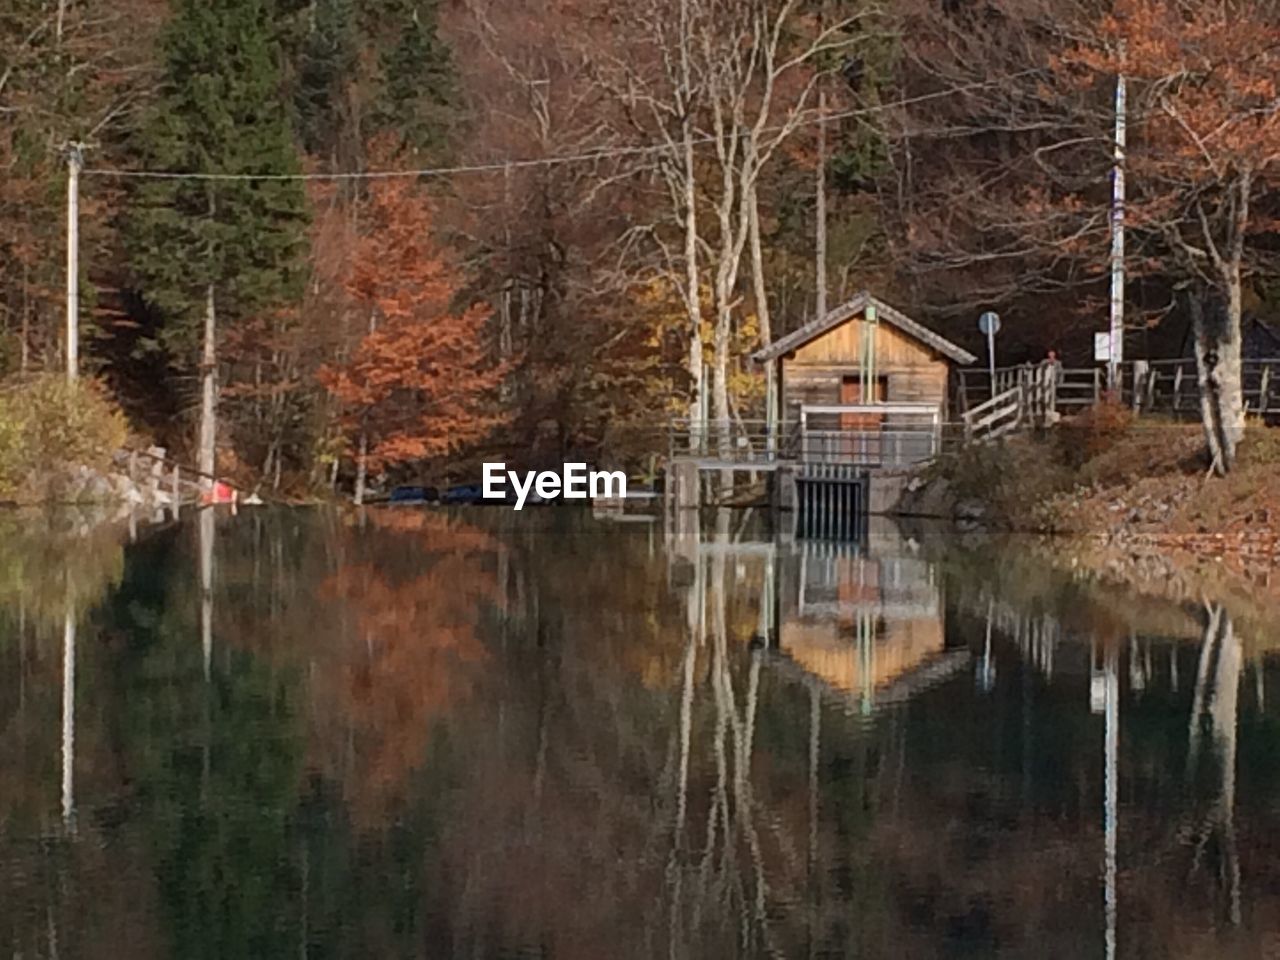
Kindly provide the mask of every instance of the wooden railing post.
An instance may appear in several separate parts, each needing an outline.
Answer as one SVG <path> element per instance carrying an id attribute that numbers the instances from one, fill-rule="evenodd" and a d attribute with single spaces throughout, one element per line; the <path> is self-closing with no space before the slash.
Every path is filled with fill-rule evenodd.
<path id="1" fill-rule="evenodd" d="M 1269 400 L 1269 391 L 1271 368 L 1271 362 L 1264 361 L 1262 367 L 1258 412 L 1260 416 L 1266 414 Z"/>
<path id="2" fill-rule="evenodd" d="M 1132 407 L 1134 411 L 1140 413 L 1143 406 L 1143 396 L 1145 383 L 1150 374 L 1147 362 L 1143 360 L 1134 360 L 1132 366 L 1133 376 L 1132 401 Z"/>

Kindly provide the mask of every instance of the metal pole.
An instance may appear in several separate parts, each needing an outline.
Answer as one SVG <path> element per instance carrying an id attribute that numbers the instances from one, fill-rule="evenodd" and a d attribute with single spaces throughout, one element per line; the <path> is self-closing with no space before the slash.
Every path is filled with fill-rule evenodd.
<path id="1" fill-rule="evenodd" d="M 1121 72 L 1117 78 L 1115 100 L 1115 132 L 1111 237 L 1110 347 L 1108 365 L 1108 388 L 1115 391 L 1119 385 L 1119 371 L 1123 356 L 1125 272 L 1125 219 L 1126 183 L 1124 166 L 1127 142 L 1127 85 L 1125 75 Z M 1125 48 L 1122 41 L 1119 54 L 1124 58 Z"/>
<path id="2" fill-rule="evenodd" d="M 878 394 L 877 383 L 877 359 L 876 355 L 877 343 L 878 311 L 875 303 L 871 303 L 866 307 L 865 314 L 867 333 L 867 378 L 864 382 L 863 393 L 863 403 L 877 403 Z"/>
<path id="3" fill-rule="evenodd" d="M 68 195 L 66 273 L 66 368 L 68 381 L 75 381 L 78 377 L 78 259 L 79 177 L 83 164 L 82 144 L 72 143 L 67 145 L 68 177 Z"/>
<path id="4" fill-rule="evenodd" d="M 995 332 L 994 325 L 989 324 L 987 330 L 991 392 L 992 399 L 996 396 L 996 371 L 995 348 Z"/>

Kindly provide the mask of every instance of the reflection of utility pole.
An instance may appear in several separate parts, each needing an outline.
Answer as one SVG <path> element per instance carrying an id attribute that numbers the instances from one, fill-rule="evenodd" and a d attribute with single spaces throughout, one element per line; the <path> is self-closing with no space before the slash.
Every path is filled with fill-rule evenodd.
<path id="1" fill-rule="evenodd" d="M 69 571 L 64 616 L 64 654 L 62 724 L 62 814 L 64 825 L 70 830 L 74 830 L 74 760 L 75 708 L 75 670 L 77 627 Z"/>
<path id="2" fill-rule="evenodd" d="M 1105 726 L 1104 809 L 1104 873 L 1105 879 L 1104 902 L 1106 928 L 1105 933 L 1105 957 L 1110 960 L 1116 956 L 1117 898 L 1116 876 L 1117 872 L 1118 763 L 1118 749 L 1120 720 L 1117 654 L 1112 648 L 1105 653 L 1103 674 Z"/>
<path id="3" fill-rule="evenodd" d="M 200 624 L 205 680 L 209 681 L 211 673 L 213 599 L 213 562 L 215 535 L 215 516 L 213 507 L 206 507 L 201 510 L 198 530 L 199 538 L 199 568 L 201 597 Z"/>
<path id="4" fill-rule="evenodd" d="M 810 888 L 809 911 L 808 951 L 811 958 L 815 953 L 819 901 L 818 866 L 819 765 L 820 759 L 821 712 L 819 689 L 816 680 L 811 680 L 809 684 L 810 696 L 809 789 L 809 828 L 808 879 Z"/>

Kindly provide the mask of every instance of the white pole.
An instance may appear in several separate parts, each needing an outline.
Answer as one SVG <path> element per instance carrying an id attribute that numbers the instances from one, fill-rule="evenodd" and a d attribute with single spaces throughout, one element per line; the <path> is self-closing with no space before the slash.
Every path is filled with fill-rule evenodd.
<path id="1" fill-rule="evenodd" d="M 1110 347 L 1108 365 L 1108 387 L 1114 391 L 1119 385 L 1119 371 L 1123 356 L 1125 273 L 1125 219 L 1126 183 L 1124 166 L 1127 142 L 1127 82 L 1122 72 L 1117 78 L 1115 100 L 1115 133 L 1111 235 Z M 1125 49 L 1122 43 L 1120 51 L 1123 58 Z"/>
<path id="2" fill-rule="evenodd" d="M 1120 728 L 1118 671 L 1115 650 L 1110 650 L 1105 653 L 1105 725 L 1104 800 L 1104 905 L 1105 923 L 1104 944 L 1106 960 L 1112 960 L 1116 955 L 1117 942 L 1116 938 L 1118 914 L 1117 887 L 1118 780 L 1118 759 Z"/>
<path id="3" fill-rule="evenodd" d="M 83 164 L 82 144 L 72 143 L 67 147 L 68 175 L 68 205 L 66 275 L 67 302 L 66 307 L 66 367 L 68 381 L 75 381 L 78 377 L 78 225 L 79 174 Z"/>
<path id="4" fill-rule="evenodd" d="M 74 826 L 74 757 L 75 713 L 75 671 L 77 626 L 70 588 L 68 585 L 64 617 L 64 641 L 62 725 L 62 815 L 64 824 L 70 829 Z"/>
<path id="5" fill-rule="evenodd" d="M 996 397 L 996 370 L 995 347 L 995 328 L 993 323 L 989 323 L 987 327 L 987 334 L 989 358 L 990 385 L 992 398 Z"/>

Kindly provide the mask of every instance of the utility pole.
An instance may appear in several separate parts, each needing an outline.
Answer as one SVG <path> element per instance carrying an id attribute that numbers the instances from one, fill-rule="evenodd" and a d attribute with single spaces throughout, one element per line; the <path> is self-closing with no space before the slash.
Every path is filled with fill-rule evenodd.
<path id="1" fill-rule="evenodd" d="M 78 377 L 79 332 L 78 327 L 78 301 L 79 189 L 79 178 L 83 165 L 83 144 L 73 142 L 66 145 L 68 168 L 68 200 L 66 286 L 67 295 L 66 314 L 66 367 L 68 381 L 75 381 Z"/>
<path id="2" fill-rule="evenodd" d="M 819 77 L 818 109 L 819 113 L 818 124 L 817 167 L 815 184 L 816 190 L 815 283 L 816 292 L 815 319 L 821 320 L 828 314 L 828 289 L 827 272 L 828 250 L 828 227 L 826 182 L 827 170 L 827 140 L 826 119 L 827 111 L 826 92 Z"/>
<path id="3" fill-rule="evenodd" d="M 1115 101 L 1115 134 L 1111 223 L 1111 285 L 1110 308 L 1110 345 L 1108 361 L 1108 385 L 1111 390 L 1120 388 L 1120 365 L 1123 359 L 1125 276 L 1125 210 L 1126 194 L 1125 163 L 1127 132 L 1127 86 L 1125 74 L 1121 72 L 1117 78 Z M 1125 48 L 1122 43 L 1120 50 L 1123 62 Z"/>

